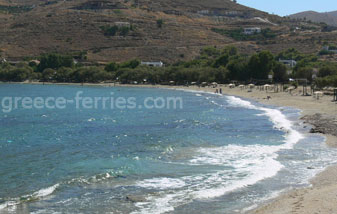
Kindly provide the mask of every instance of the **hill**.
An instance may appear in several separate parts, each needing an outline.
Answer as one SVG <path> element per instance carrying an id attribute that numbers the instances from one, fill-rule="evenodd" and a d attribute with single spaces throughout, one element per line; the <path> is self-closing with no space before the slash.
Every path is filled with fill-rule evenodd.
<path id="1" fill-rule="evenodd" d="M 307 11 L 299 13 L 295 14 L 289 16 L 292 18 L 298 18 L 302 19 L 304 18 L 318 23 L 323 22 L 329 25 L 337 27 L 337 11 L 323 13 L 319 13 L 314 11 Z"/>
<path id="2" fill-rule="evenodd" d="M 86 55 L 88 61 L 123 61 L 134 58 L 145 60 L 161 60 L 165 62 L 172 62 L 191 59 L 198 55 L 201 48 L 208 46 L 221 46 L 232 45 L 238 47 L 240 51 L 248 54 L 259 50 L 266 49 L 276 53 L 290 47 L 296 48 L 303 52 L 317 52 L 322 46 L 323 42 L 335 41 L 336 33 L 321 33 L 321 25 L 276 16 L 241 5 L 229 0 L 211 0 L 207 1 L 195 0 L 159 0 L 155 1 L 145 0 L 24 0 L 0 0 L 0 54 L 2 58 L 22 59 L 28 57 L 36 57 L 43 53 L 54 52 Z M 243 35 L 242 29 L 246 27 L 260 27 L 263 31 L 259 36 L 249 36 Z"/>

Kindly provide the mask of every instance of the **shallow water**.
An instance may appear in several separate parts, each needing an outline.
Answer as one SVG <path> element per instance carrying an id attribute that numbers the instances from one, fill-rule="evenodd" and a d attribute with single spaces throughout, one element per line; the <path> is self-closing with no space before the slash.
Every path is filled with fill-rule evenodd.
<path id="1" fill-rule="evenodd" d="M 115 96 L 133 97 L 143 101 L 147 96 L 160 97 L 181 97 L 183 101 L 183 109 L 95 109 L 76 109 L 73 105 L 63 109 L 16 109 L 9 113 L 0 112 L 0 212 L 7 213 L 190 213 L 229 213 L 239 213 L 275 195 L 284 189 L 308 184 L 308 179 L 329 164 L 332 164 L 337 151 L 327 149 L 321 136 L 306 134 L 306 130 L 298 120 L 299 111 L 294 109 L 271 107 L 234 97 L 189 91 L 142 88 L 123 88 L 0 84 L 0 97 L 11 96 L 32 96 L 36 97 L 63 96 L 67 99 L 73 99 L 78 91 L 83 91 L 84 96 L 110 96 L 113 91 Z M 135 201 L 126 200 L 127 196 Z"/>

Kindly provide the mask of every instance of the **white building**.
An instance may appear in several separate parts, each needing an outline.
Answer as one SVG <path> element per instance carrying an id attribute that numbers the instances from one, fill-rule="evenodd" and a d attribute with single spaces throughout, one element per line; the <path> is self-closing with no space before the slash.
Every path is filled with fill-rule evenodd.
<path id="1" fill-rule="evenodd" d="M 163 67 L 164 65 L 164 63 L 160 61 L 158 62 L 143 62 L 142 60 L 141 65 L 146 65 L 152 67 Z"/>
<path id="2" fill-rule="evenodd" d="M 279 59 L 279 63 L 280 62 L 292 68 L 296 66 L 297 62 L 294 60 L 283 60 Z"/>
<path id="3" fill-rule="evenodd" d="M 237 11 L 226 11 L 225 14 L 227 16 L 235 16 L 240 15 L 242 14 Z"/>
<path id="4" fill-rule="evenodd" d="M 208 15 L 210 13 L 209 10 L 203 10 L 196 12 L 201 15 Z"/>
<path id="5" fill-rule="evenodd" d="M 244 34 L 249 35 L 251 35 L 257 33 L 261 33 L 261 28 L 257 27 L 253 27 L 251 28 L 244 28 Z"/>
<path id="6" fill-rule="evenodd" d="M 115 22 L 115 24 L 114 22 L 115 26 L 122 27 L 130 27 L 131 26 L 129 22 Z"/>

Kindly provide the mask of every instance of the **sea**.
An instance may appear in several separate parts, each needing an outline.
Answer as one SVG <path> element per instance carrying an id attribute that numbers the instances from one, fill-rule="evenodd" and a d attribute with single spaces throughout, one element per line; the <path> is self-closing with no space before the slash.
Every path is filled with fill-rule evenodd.
<path id="1" fill-rule="evenodd" d="M 1 109 L 0 114 L 0 214 L 19 213 L 75 213 L 152 214 L 170 213 L 179 214 L 226 214 L 245 213 L 287 190 L 311 185 L 308 180 L 328 166 L 336 163 L 337 151 L 326 147 L 324 137 L 314 134 L 309 134 L 310 126 L 299 120 L 300 110 L 292 108 L 266 105 L 238 97 L 196 91 L 152 88 L 54 85 L 0 84 Z M 119 98 L 132 99 L 137 105 L 123 106 L 123 101 L 115 101 L 114 106 L 92 105 L 88 104 L 81 106 L 88 97 L 109 97 L 110 101 Z M 43 106 L 43 100 L 51 105 L 54 98 L 67 101 L 67 105 L 63 102 L 57 107 Z M 166 100 L 173 97 L 179 98 L 182 104 L 175 106 L 164 105 Z M 151 100 L 151 107 L 144 107 L 145 100 Z M 39 102 L 32 106 L 29 99 Z M 154 107 L 155 99 L 158 105 Z"/>

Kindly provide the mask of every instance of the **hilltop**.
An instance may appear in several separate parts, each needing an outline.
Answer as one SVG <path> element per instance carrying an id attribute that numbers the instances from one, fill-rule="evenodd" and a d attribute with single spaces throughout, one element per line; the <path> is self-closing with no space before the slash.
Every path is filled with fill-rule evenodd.
<path id="1" fill-rule="evenodd" d="M 230 44 L 238 47 L 241 52 L 249 54 L 261 50 L 266 49 L 276 53 L 293 46 L 304 53 L 314 53 L 321 49 L 324 42 L 331 42 L 336 38 L 337 33 L 321 32 L 321 25 L 279 17 L 241 5 L 229 0 L 211 0 L 207 1 L 195 0 L 159 0 L 155 2 L 147 0 L 51 0 L 47 1 L 39 0 L 0 0 L 0 38 L 0 54 L 2 58 L 17 58 L 36 57 L 43 53 L 54 52 L 85 55 L 88 61 L 123 61 L 135 58 L 143 60 L 161 60 L 168 63 L 183 60 L 190 60 L 199 54 L 200 49 L 206 46 L 213 46 L 222 47 Z M 258 27 L 265 31 L 260 36 L 242 36 L 242 29 L 246 27 Z"/>
<path id="2" fill-rule="evenodd" d="M 297 18 L 310 20 L 318 23 L 323 22 L 329 25 L 337 27 L 337 11 L 330 12 L 320 13 L 313 11 L 304 11 L 306 12 L 297 13 L 289 16 L 292 18 Z"/>

